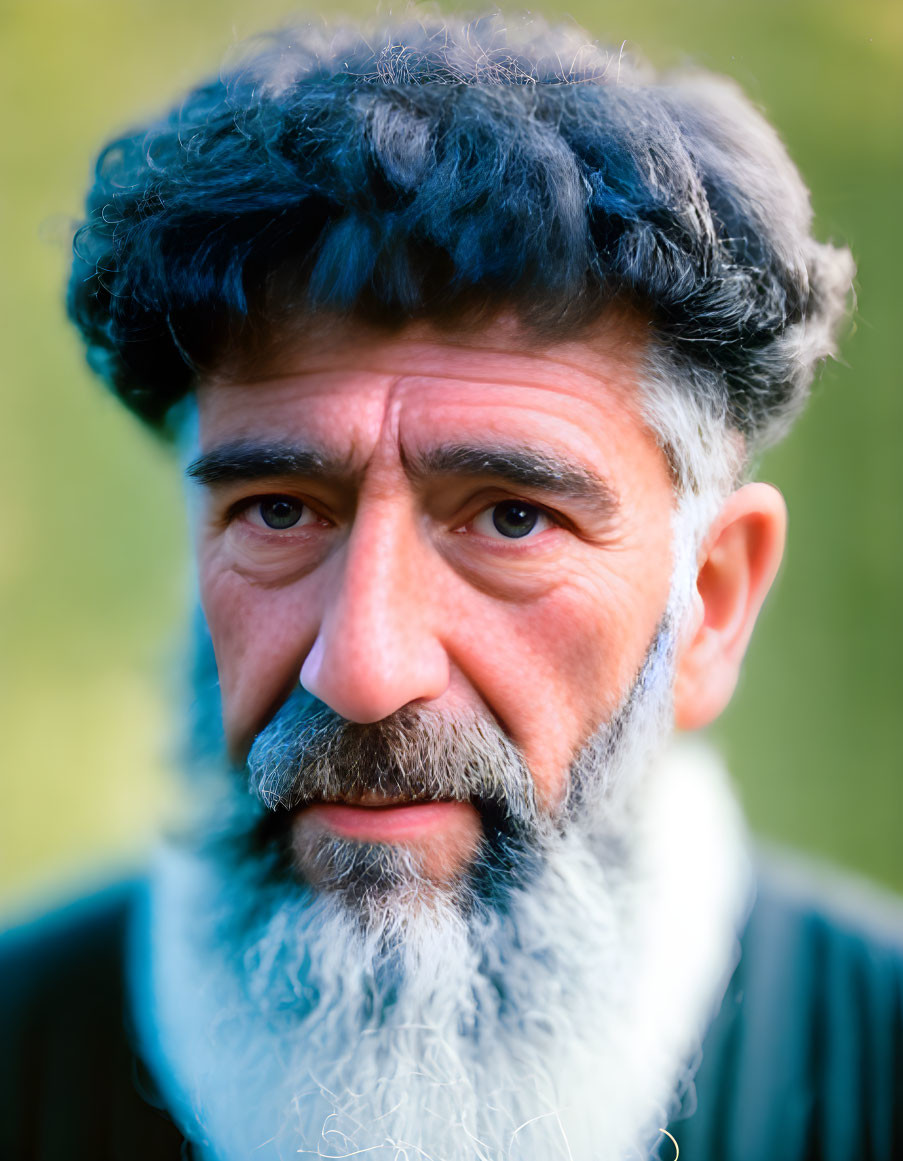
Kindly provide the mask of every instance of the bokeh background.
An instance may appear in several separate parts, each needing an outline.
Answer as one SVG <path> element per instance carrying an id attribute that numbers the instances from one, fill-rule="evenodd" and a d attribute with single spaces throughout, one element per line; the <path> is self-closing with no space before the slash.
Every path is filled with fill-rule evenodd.
<path id="1" fill-rule="evenodd" d="M 77 215 L 93 152 L 104 138 L 157 108 L 219 63 L 233 43 L 298 11 L 285 0 L 1 0 L 0 5 L 1 210 L 0 483 L 0 912 L 9 912 L 139 864 L 153 833 L 176 799 L 172 725 L 179 700 L 180 641 L 192 592 L 175 464 L 90 378 L 61 308 L 71 219 Z M 812 188 L 819 236 L 849 243 L 859 264 L 857 317 L 839 363 L 826 368 L 809 410 L 789 439 L 764 462 L 761 475 L 783 488 L 791 513 L 790 542 L 782 575 L 765 611 L 735 702 L 714 733 L 728 759 L 752 825 L 761 835 L 817 853 L 903 892 L 903 776 L 900 680 L 903 494 L 899 216 L 903 181 L 903 6 L 896 0 L 585 0 L 565 7 L 547 2 L 544 13 L 576 20 L 598 39 L 640 50 L 658 66 L 692 63 L 734 76 L 776 124 Z M 343 9 L 351 17 L 375 12 L 372 5 L 352 2 Z"/>

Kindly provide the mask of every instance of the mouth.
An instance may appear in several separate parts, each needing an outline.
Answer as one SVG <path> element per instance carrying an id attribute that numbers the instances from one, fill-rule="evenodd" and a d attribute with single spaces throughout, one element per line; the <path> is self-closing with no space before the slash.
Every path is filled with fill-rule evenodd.
<path id="1" fill-rule="evenodd" d="M 478 807 L 469 801 L 392 796 L 369 791 L 349 798 L 309 801 L 294 811 L 290 818 L 290 842 L 296 868 L 312 883 L 325 882 L 351 850 L 382 850 L 387 858 L 391 852 L 412 860 L 421 883 L 450 884 L 473 864 L 485 835 Z M 324 851 L 331 851 L 333 842 L 345 847 L 346 856 L 335 853 L 324 856 Z"/>
<path id="2" fill-rule="evenodd" d="M 350 799 L 310 802 L 298 810 L 293 825 L 306 829 L 313 827 L 347 839 L 371 843 L 419 843 L 434 840 L 446 840 L 454 834 L 474 833 L 480 826 L 478 812 L 470 802 L 450 799 L 414 799 L 397 796 L 391 797 L 372 792 Z"/>

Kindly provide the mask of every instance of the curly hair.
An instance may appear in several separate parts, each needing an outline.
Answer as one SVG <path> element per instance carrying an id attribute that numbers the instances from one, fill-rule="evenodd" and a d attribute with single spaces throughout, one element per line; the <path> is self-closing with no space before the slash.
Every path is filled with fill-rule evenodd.
<path id="1" fill-rule="evenodd" d="M 303 27 L 258 40 L 220 76 L 194 89 L 169 113 L 109 144 L 99 156 L 82 226 L 76 232 L 67 309 L 86 340 L 89 362 L 141 418 L 157 427 L 206 367 L 293 315 L 328 310 L 394 327 L 421 317 L 451 327 L 505 306 L 538 338 L 569 337 L 588 325 L 615 299 L 640 306 L 677 373 L 673 389 L 690 393 L 756 448 L 776 438 L 805 399 L 817 362 L 831 353 L 854 269 L 848 252 L 813 239 L 808 192 L 774 131 L 729 80 L 696 73 L 658 79 L 645 66 L 585 42 L 576 31 L 523 21 L 511 31 L 497 14 L 470 21 L 404 21 L 374 30 Z"/>

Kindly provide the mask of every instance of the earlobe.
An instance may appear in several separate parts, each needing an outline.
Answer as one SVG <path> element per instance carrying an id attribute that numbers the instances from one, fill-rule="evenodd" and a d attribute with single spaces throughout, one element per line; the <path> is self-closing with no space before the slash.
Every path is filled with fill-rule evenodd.
<path id="1" fill-rule="evenodd" d="M 730 700 L 739 676 L 740 668 L 757 616 L 777 573 L 783 553 L 786 530 L 786 507 L 778 490 L 766 483 L 749 483 L 730 495 L 713 524 L 701 553 L 692 610 L 677 661 L 675 685 L 675 721 L 680 729 L 702 728 L 718 717 Z"/>

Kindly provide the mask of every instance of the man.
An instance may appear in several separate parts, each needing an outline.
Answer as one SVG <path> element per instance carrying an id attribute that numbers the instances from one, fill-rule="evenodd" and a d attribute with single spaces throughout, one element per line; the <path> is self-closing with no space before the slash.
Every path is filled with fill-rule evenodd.
<path id="1" fill-rule="evenodd" d="M 193 819 L 164 849 L 145 882 L 9 949 L 8 1045 L 22 1062 L 5 1126 L 8 1156 L 179 1156 L 184 1147 L 205 1158 L 294 1157 L 604 1159 L 674 1153 L 711 1158 L 889 1157 L 902 1154 L 900 933 L 832 918 L 775 876 L 749 843 L 728 783 L 708 751 L 670 743 L 671 730 L 705 727 L 730 701 L 749 636 L 782 557 L 786 512 L 776 490 L 748 479 L 755 454 L 780 436 L 803 404 L 817 363 L 831 352 L 853 272 L 848 254 L 812 239 L 807 193 L 775 135 L 728 82 L 696 76 L 663 83 L 566 33 L 535 25 L 510 33 L 491 17 L 466 24 L 402 24 L 363 36 L 343 29 L 280 34 L 160 119 L 105 149 L 76 244 L 69 306 L 94 366 L 142 419 L 177 438 L 190 484 L 201 602 L 192 755 Z M 125 1036 L 120 978 L 127 962 Z"/>

